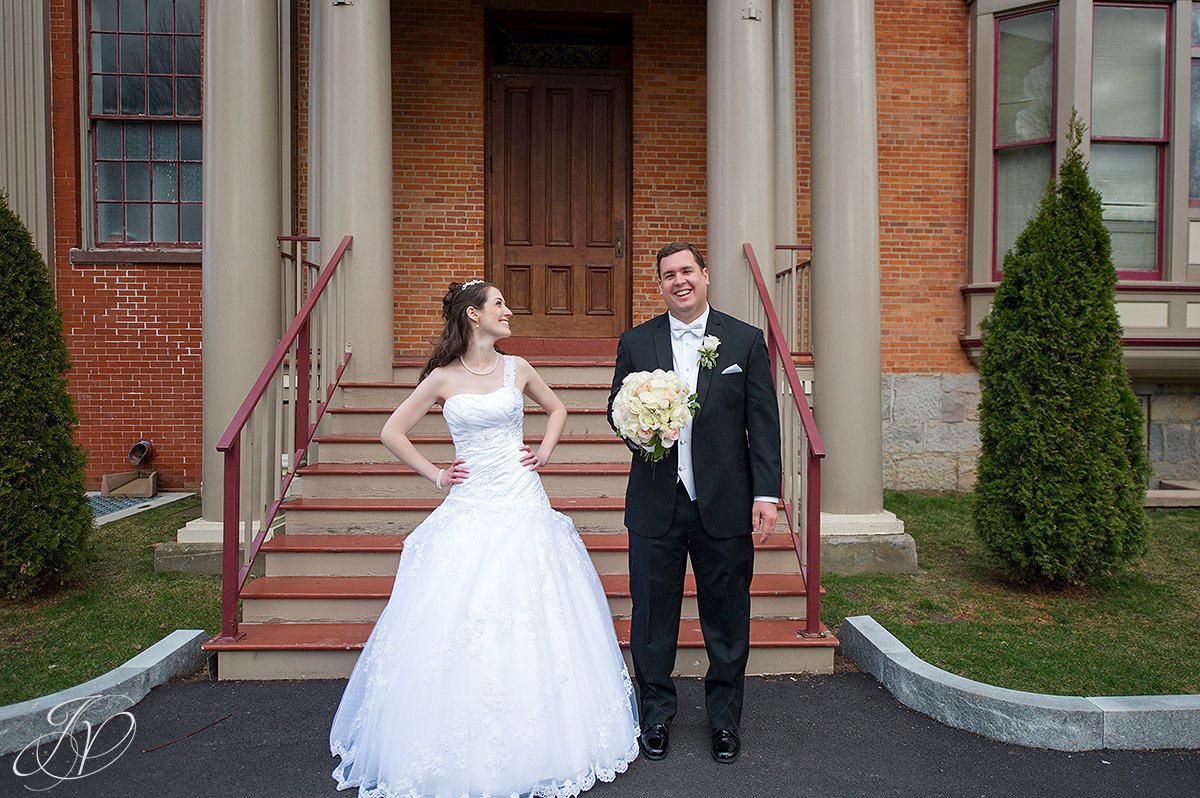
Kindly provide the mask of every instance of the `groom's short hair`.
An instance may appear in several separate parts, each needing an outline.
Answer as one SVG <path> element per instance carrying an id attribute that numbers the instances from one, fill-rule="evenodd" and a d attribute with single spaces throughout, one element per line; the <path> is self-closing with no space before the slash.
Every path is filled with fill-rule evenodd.
<path id="1" fill-rule="evenodd" d="M 656 259 L 656 272 L 658 277 L 661 278 L 661 263 L 664 258 L 682 251 L 688 251 L 692 253 L 698 267 L 702 270 L 706 269 L 704 256 L 696 246 L 687 242 L 673 242 L 664 246 L 658 251 Z"/>

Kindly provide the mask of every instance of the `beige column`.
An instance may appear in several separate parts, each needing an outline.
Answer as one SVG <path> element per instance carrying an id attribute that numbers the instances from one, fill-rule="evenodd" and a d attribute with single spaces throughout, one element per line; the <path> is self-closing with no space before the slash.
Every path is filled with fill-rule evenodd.
<path id="1" fill-rule="evenodd" d="M 773 32 L 771 3 L 764 0 L 709 0 L 707 10 L 707 255 L 710 268 L 710 298 L 714 306 L 737 317 L 761 324 L 760 314 L 754 310 L 758 304 L 742 251 L 743 244 L 750 241 L 764 269 L 772 269 L 775 238 L 775 166 Z"/>
<path id="2" fill-rule="evenodd" d="M 203 354 L 203 517 L 179 532 L 179 542 L 219 542 L 223 495 L 222 459 L 215 446 L 277 344 L 280 326 L 280 260 L 277 242 L 282 214 L 280 163 L 279 34 L 276 4 L 259 0 L 224 0 L 208 4 L 204 17 L 203 140 Z"/>
<path id="3" fill-rule="evenodd" d="M 389 0 L 356 0 L 351 4 L 325 4 L 320 10 L 320 56 L 318 83 L 321 122 L 319 137 L 320 157 L 318 210 L 323 257 L 327 259 L 344 235 L 353 235 L 353 246 L 340 269 L 345 269 L 346 337 L 353 354 L 346 378 L 358 380 L 390 380 L 393 355 L 393 255 L 391 49 Z"/>
<path id="4" fill-rule="evenodd" d="M 882 535 L 905 538 L 902 523 L 882 508 L 882 459 L 878 171 L 874 20 L 871 0 L 813 0 L 811 8 L 812 152 L 814 272 L 813 276 L 814 402 L 817 421 L 828 454 L 822 468 L 822 529 L 827 565 L 842 571 L 830 539 L 839 536 Z"/>

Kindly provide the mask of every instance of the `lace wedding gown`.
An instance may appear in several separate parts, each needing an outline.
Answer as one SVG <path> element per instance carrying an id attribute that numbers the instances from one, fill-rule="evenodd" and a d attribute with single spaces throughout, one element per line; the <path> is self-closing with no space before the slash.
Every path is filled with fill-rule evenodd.
<path id="1" fill-rule="evenodd" d="M 575 796 L 599 780 L 610 781 L 636 757 L 638 725 L 632 685 L 615 637 L 610 613 L 598 576 L 570 519 L 551 509 L 538 475 L 519 463 L 524 402 L 514 384 L 515 360 L 504 357 L 504 387 L 488 394 L 459 394 L 446 399 L 443 415 L 470 475 L 407 537 L 392 593 L 350 678 L 330 731 L 331 751 L 343 759 L 333 772 L 339 790 L 358 787 L 360 797 L 441 796 Z"/>

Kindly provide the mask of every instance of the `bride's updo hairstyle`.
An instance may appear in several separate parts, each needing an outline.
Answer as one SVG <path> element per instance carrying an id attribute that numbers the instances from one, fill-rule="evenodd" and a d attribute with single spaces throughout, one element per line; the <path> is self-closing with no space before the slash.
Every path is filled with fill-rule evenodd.
<path id="1" fill-rule="evenodd" d="M 490 282 L 475 280 L 467 283 L 451 282 L 442 301 L 443 329 L 421 374 L 419 380 L 423 380 L 435 369 L 448 364 L 466 352 L 471 337 L 471 324 L 466 312 L 468 308 L 482 309 L 486 301 L 488 290 L 494 286 Z"/>

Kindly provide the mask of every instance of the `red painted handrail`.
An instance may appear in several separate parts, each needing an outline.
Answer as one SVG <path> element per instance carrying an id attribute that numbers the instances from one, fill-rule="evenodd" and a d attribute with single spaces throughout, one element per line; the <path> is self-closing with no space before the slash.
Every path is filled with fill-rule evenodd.
<path id="1" fill-rule="evenodd" d="M 305 300 L 215 448 L 224 453 L 223 540 L 222 565 L 222 627 L 218 640 L 237 639 L 237 603 L 253 564 L 311 442 L 320 421 L 351 357 L 347 351 L 337 364 L 337 370 L 313 419 L 309 419 L 309 389 L 311 374 L 311 316 L 352 242 L 352 237 L 348 235 L 343 238 L 310 290 Z M 262 524 L 251 545 L 247 563 L 239 566 L 241 491 L 241 454 L 242 434 L 253 413 L 288 356 L 294 343 L 296 345 L 295 452 L 289 452 L 288 474 L 280 481 L 277 493 L 269 504 Z M 310 242 L 320 240 L 301 236 L 280 236 L 279 241 L 297 241 Z M 322 361 L 334 353 L 322 353 Z"/>
<path id="2" fill-rule="evenodd" d="M 784 509 L 806 587 L 806 621 L 805 636 L 821 636 L 820 618 L 820 464 L 825 455 L 825 450 L 799 379 L 787 340 L 751 244 L 744 243 L 743 251 L 751 270 L 767 324 L 767 339 L 769 358 L 773 364 L 777 359 L 781 364 L 803 427 L 807 446 L 806 469 L 806 503 L 805 543 L 802 551 L 791 501 L 784 501 Z M 784 249 L 811 249 L 806 247 L 784 245 Z"/>

